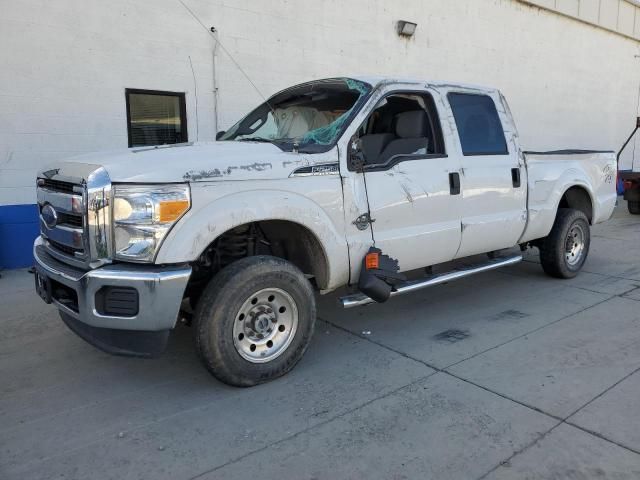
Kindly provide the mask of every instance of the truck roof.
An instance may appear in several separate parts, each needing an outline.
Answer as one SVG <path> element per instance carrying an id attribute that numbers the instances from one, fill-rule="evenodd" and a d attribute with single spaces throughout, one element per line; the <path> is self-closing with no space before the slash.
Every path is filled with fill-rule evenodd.
<path id="1" fill-rule="evenodd" d="M 458 82 L 453 82 L 438 80 L 440 81 L 407 77 L 400 77 L 376 75 L 352 75 L 347 77 L 366 82 L 375 87 L 381 84 L 386 83 L 392 84 L 393 83 L 420 84 L 422 85 L 426 84 L 434 86 L 461 88 L 489 92 L 493 92 L 498 90 L 497 88 L 474 84 L 470 84 Z"/>

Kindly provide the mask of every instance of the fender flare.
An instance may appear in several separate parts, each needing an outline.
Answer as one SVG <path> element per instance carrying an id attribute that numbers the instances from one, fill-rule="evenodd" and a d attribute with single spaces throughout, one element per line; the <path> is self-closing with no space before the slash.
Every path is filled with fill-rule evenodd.
<path id="1" fill-rule="evenodd" d="M 161 246 L 155 261 L 160 264 L 182 263 L 195 261 L 211 243 L 223 233 L 238 226 L 257 221 L 280 220 L 298 224 L 306 228 L 315 236 L 322 248 L 327 263 L 328 281 L 327 291 L 348 282 L 349 268 L 349 256 L 345 237 L 339 233 L 334 223 L 322 208 L 307 197 L 287 191 L 261 189 L 230 194 L 216 199 L 198 208 L 190 210 L 171 230 Z"/>
<path id="2" fill-rule="evenodd" d="M 597 205 L 595 201 L 593 193 L 591 189 L 588 184 L 581 182 L 573 182 L 575 183 L 565 186 L 565 187 L 562 193 L 558 198 L 556 204 L 556 214 L 559 209 L 561 200 L 567 193 L 567 192 L 573 188 L 577 188 L 585 191 L 589 199 L 591 206 L 591 217 L 589 220 L 590 224 L 593 224 L 593 221 L 596 217 L 596 213 Z"/>

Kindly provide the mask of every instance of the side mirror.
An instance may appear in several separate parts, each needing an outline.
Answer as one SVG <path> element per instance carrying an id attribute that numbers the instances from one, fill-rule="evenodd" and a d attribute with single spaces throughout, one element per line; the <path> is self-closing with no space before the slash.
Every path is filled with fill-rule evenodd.
<path id="1" fill-rule="evenodd" d="M 224 130 L 220 130 L 222 131 L 218 131 L 216 135 L 216 140 L 218 140 L 227 132 Z"/>
<path id="2" fill-rule="evenodd" d="M 359 137 L 353 137 L 350 143 L 349 152 L 349 169 L 353 171 L 363 171 L 365 163 L 365 158 L 363 150 L 362 152 L 361 141 Z"/>

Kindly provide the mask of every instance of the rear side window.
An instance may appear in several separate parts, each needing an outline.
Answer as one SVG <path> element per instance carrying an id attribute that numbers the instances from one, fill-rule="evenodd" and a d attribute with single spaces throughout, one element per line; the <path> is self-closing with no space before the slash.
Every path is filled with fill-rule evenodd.
<path id="1" fill-rule="evenodd" d="M 507 155 L 508 151 L 504 133 L 493 99 L 485 95 L 456 93 L 449 93 L 448 97 L 454 116 L 464 156 L 465 155 Z"/>

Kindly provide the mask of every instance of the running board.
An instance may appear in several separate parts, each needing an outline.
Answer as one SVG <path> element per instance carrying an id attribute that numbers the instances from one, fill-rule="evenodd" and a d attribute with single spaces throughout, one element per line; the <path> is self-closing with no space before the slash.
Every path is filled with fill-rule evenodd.
<path id="1" fill-rule="evenodd" d="M 465 267 L 440 274 L 430 276 L 426 278 L 406 282 L 397 286 L 395 290 L 391 292 L 391 297 L 413 292 L 425 288 L 449 282 L 479 273 L 490 271 L 499 268 L 519 263 L 523 258 L 521 254 L 507 257 L 496 258 L 482 264 Z M 365 305 L 376 302 L 373 299 L 361 293 L 357 293 L 349 296 L 341 297 L 340 302 L 344 308 L 352 308 Z"/>

